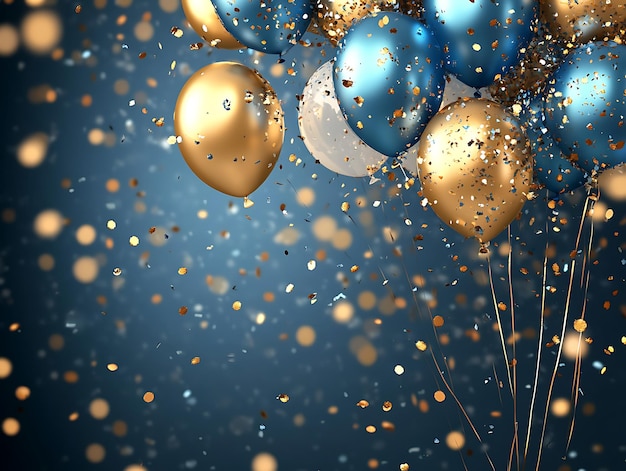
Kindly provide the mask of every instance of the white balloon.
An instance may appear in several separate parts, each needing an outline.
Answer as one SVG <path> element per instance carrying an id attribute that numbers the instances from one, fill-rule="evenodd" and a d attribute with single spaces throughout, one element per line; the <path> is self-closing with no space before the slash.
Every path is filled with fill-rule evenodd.
<path id="1" fill-rule="evenodd" d="M 299 108 L 298 122 L 301 136 L 305 145 L 313 157 L 331 171 L 351 177 L 362 177 L 374 174 L 388 158 L 366 145 L 351 129 L 345 120 L 337 101 L 333 80 L 333 61 L 328 61 L 318 68 L 309 79 L 304 89 Z"/>

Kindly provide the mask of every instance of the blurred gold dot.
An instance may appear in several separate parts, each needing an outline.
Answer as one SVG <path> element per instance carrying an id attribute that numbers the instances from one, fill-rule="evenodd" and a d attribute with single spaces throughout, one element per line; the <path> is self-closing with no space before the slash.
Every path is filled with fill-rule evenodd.
<path id="1" fill-rule="evenodd" d="M 203 209 L 202 209 L 197 212 L 197 217 L 200 219 L 206 219 L 208 216 L 208 211 Z"/>
<path id="2" fill-rule="evenodd" d="M 437 390 L 433 395 L 435 401 L 440 403 L 444 401 L 446 397 L 445 393 L 443 391 L 439 390 Z"/>
<path id="3" fill-rule="evenodd" d="M 445 441 L 447 446 L 452 450 L 457 451 L 462 449 L 465 445 L 465 437 L 463 433 L 456 431 L 452 431 L 447 434 Z"/>
<path id="4" fill-rule="evenodd" d="M 52 51 L 56 47 L 60 40 L 62 35 L 62 24 L 60 18 L 55 12 L 48 10 L 39 10 L 27 14 L 24 18 L 21 25 L 21 34 L 23 43 L 25 47 L 35 54 L 46 54 Z"/>
<path id="5" fill-rule="evenodd" d="M 444 318 L 441 316 L 437 315 L 433 317 L 433 321 L 432 322 L 434 327 L 442 327 L 444 324 Z"/>
<path id="6" fill-rule="evenodd" d="M 48 341 L 48 345 L 51 350 L 55 351 L 59 351 L 63 349 L 65 341 L 63 336 L 59 334 L 53 334 L 49 337 Z"/>
<path id="7" fill-rule="evenodd" d="M 154 304 L 160 304 L 162 301 L 162 295 L 158 293 L 156 293 L 151 296 L 151 303 Z"/>
<path id="8" fill-rule="evenodd" d="M 124 95 L 128 93 L 130 89 L 130 86 L 128 81 L 124 79 L 119 79 L 114 82 L 113 88 L 115 93 L 119 95 Z"/>
<path id="9" fill-rule="evenodd" d="M 296 199 L 299 204 L 307 207 L 313 205 L 315 201 L 315 192 L 312 188 L 308 187 L 304 187 L 299 189 L 296 195 Z"/>
<path id="10" fill-rule="evenodd" d="M 95 145 L 100 145 L 103 143 L 105 135 L 103 131 L 101 129 L 97 128 L 92 128 L 88 133 L 87 138 L 90 144 Z"/>
<path id="11" fill-rule="evenodd" d="M 99 271 L 99 265 L 97 259 L 93 257 L 87 256 L 82 256 L 75 261 L 73 265 L 73 274 L 77 281 L 81 283 L 88 284 L 93 282 L 97 278 Z"/>
<path id="12" fill-rule="evenodd" d="M 62 229 L 64 221 L 62 215 L 57 210 L 49 209 L 41 212 L 36 216 L 33 225 L 33 229 L 38 236 L 45 239 L 52 239 L 58 236 Z"/>
<path id="13" fill-rule="evenodd" d="M 357 301 L 358 305 L 361 309 L 366 310 L 370 310 L 374 308 L 376 304 L 376 296 L 373 292 L 369 291 L 364 291 L 358 294 Z"/>
<path id="14" fill-rule="evenodd" d="M 377 351 L 375 347 L 371 343 L 367 342 L 359 347 L 356 352 L 356 356 L 357 360 L 361 365 L 366 366 L 372 366 L 377 360 Z"/>
<path id="15" fill-rule="evenodd" d="M 296 340 L 301 346 L 305 347 L 309 347 L 313 345 L 316 339 L 316 333 L 312 326 L 304 325 L 297 329 L 296 334 Z"/>
<path id="16" fill-rule="evenodd" d="M 92 105 L 93 101 L 91 95 L 86 94 L 81 97 L 81 105 L 84 107 L 88 107 Z"/>
<path id="17" fill-rule="evenodd" d="M 329 216 L 321 216 L 314 221 L 312 226 L 312 230 L 314 235 L 318 240 L 323 241 L 331 241 L 334 235 L 337 230 L 337 223 L 333 217 Z"/>
<path id="18" fill-rule="evenodd" d="M 49 271 L 53 269 L 55 265 L 55 260 L 53 256 L 49 254 L 41 254 L 38 258 L 38 264 L 39 268 L 43 271 Z"/>
<path id="19" fill-rule="evenodd" d="M 17 30 L 12 24 L 5 23 L 0 26 L 0 56 L 4 56 L 4 57 L 13 55 L 16 51 L 19 45 L 19 35 Z"/>
<path id="20" fill-rule="evenodd" d="M 178 9 L 179 5 L 179 0 L 159 0 L 159 6 L 164 12 L 168 13 L 172 13 L 176 11 Z"/>
<path id="21" fill-rule="evenodd" d="M 148 391 L 144 393 L 143 398 L 144 402 L 149 403 L 153 402 L 155 398 L 155 394 L 153 392 L 149 391 Z"/>
<path id="22" fill-rule="evenodd" d="M 39 132 L 30 135 L 19 144 L 17 151 L 17 158 L 19 163 L 23 166 L 29 168 L 33 168 L 39 166 L 45 159 L 48 148 L 49 139 L 46 133 Z"/>
<path id="23" fill-rule="evenodd" d="M 108 402 L 102 398 L 93 399 L 89 405 L 89 413 L 94 419 L 101 420 L 107 417 L 110 411 L 110 407 Z"/>
<path id="24" fill-rule="evenodd" d="M 603 196 L 607 196 L 615 201 L 622 201 L 626 200 L 626 166 L 622 165 L 617 167 L 603 170 L 598 179 L 598 184 Z"/>
<path id="25" fill-rule="evenodd" d="M 17 399 L 22 401 L 27 399 L 29 398 L 31 393 L 30 389 L 26 386 L 18 386 L 15 391 L 15 395 Z"/>
<path id="26" fill-rule="evenodd" d="M 274 243 L 290 246 L 296 244 L 299 239 L 300 235 L 299 230 L 294 227 L 286 227 L 276 233 L 273 239 Z"/>
<path id="27" fill-rule="evenodd" d="M 348 301 L 343 300 L 334 305 L 332 313 L 334 320 L 342 325 L 351 321 L 354 315 L 354 308 L 352 304 Z"/>
<path id="28" fill-rule="evenodd" d="M 552 401 L 550 405 L 550 410 L 553 415 L 557 417 L 564 417 L 568 415 L 570 411 L 571 407 L 570 401 L 565 398 L 557 398 Z"/>
<path id="29" fill-rule="evenodd" d="M 107 364 L 107 369 L 112 372 L 114 372 L 118 370 L 118 365 L 115 363 L 111 363 Z"/>
<path id="30" fill-rule="evenodd" d="M 230 285 L 227 279 L 221 276 L 213 276 L 209 275 L 205 278 L 210 291 L 215 294 L 222 295 L 226 294 L 230 288 Z"/>
<path id="31" fill-rule="evenodd" d="M 16 213 L 14 209 L 10 208 L 4 208 L 2 212 L 2 221 L 5 223 L 11 223 L 15 222 L 16 218 Z"/>
<path id="32" fill-rule="evenodd" d="M 368 468 L 372 469 L 376 469 L 378 468 L 380 463 L 379 462 L 377 459 L 373 458 L 372 458 L 368 460 L 367 464 Z"/>
<path id="33" fill-rule="evenodd" d="M 566 358 L 571 360 L 575 360 L 579 354 L 582 358 L 586 357 L 589 351 L 589 345 L 577 334 L 573 332 L 567 332 L 563 340 L 563 354 Z"/>
<path id="34" fill-rule="evenodd" d="M 111 178 L 106 181 L 105 186 L 106 190 L 112 193 L 119 191 L 120 187 L 120 181 L 114 178 Z"/>
<path id="35" fill-rule="evenodd" d="M 68 420 L 72 421 L 76 421 L 79 417 L 79 416 L 78 412 L 73 412 L 68 416 Z"/>
<path id="36" fill-rule="evenodd" d="M 351 246 L 352 242 L 352 236 L 351 232 L 347 229 L 340 229 L 333 235 L 332 242 L 333 247 L 338 250 L 347 250 Z"/>
<path id="37" fill-rule="evenodd" d="M 65 382 L 69 384 L 73 384 L 78 382 L 79 378 L 79 376 L 77 372 L 70 370 L 71 371 L 66 371 L 63 376 Z"/>
<path id="38" fill-rule="evenodd" d="M 117 420 L 113 422 L 112 430 L 113 434 L 118 437 L 123 437 L 127 435 L 128 427 L 126 423 L 122 420 Z"/>
<path id="39" fill-rule="evenodd" d="M 147 467 L 146 469 L 144 466 L 137 464 L 132 464 L 134 465 L 130 465 L 124 468 L 124 471 L 147 471 Z"/>
<path id="40" fill-rule="evenodd" d="M 338 406 L 334 405 L 330 405 L 332 406 L 329 406 L 327 412 L 331 415 L 335 415 L 337 414 L 339 410 Z"/>
<path id="41" fill-rule="evenodd" d="M 100 444 L 96 443 L 92 443 L 86 447 L 85 454 L 87 460 L 92 463 L 99 463 L 103 461 L 105 457 L 106 453 L 105 448 Z"/>
<path id="42" fill-rule="evenodd" d="M 37 7 L 41 6 L 45 4 L 46 0 L 25 0 L 25 4 L 30 7 Z"/>
<path id="43" fill-rule="evenodd" d="M 10 360 L 8 358 L 4 357 L 0 357 L 0 379 L 4 379 L 11 375 L 12 369 L 12 364 Z"/>
<path id="44" fill-rule="evenodd" d="M 278 465 L 276 458 L 272 455 L 266 452 L 262 452 L 254 456 L 252 460 L 251 467 L 251 471 L 277 471 Z"/>
<path id="45" fill-rule="evenodd" d="M 84 224 L 79 227 L 76 231 L 76 238 L 79 244 L 84 245 L 90 245 L 95 241 L 96 237 L 96 231 L 94 227 L 88 224 Z"/>
<path id="46" fill-rule="evenodd" d="M 371 433 L 375 433 L 376 431 L 376 427 L 373 425 L 367 425 L 365 428 L 366 432 Z"/>
<path id="47" fill-rule="evenodd" d="M 144 42 L 148 41 L 153 38 L 154 32 L 154 28 L 149 22 L 145 21 L 141 21 L 135 25 L 134 30 L 134 34 L 137 40 Z"/>
<path id="48" fill-rule="evenodd" d="M 18 420 L 12 417 L 8 417 L 3 421 L 2 425 L 2 429 L 4 433 L 8 436 L 14 436 L 18 434 L 20 430 L 20 424 Z"/>

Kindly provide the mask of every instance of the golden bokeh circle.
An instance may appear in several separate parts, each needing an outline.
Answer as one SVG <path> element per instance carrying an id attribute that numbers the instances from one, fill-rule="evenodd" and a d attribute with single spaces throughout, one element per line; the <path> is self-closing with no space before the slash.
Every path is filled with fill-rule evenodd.
<path id="1" fill-rule="evenodd" d="M 50 10 L 38 10 L 27 14 L 24 18 L 21 24 L 21 33 L 22 43 L 31 53 L 41 55 L 50 53 L 60 42 L 63 32 L 62 23 L 57 13 Z"/>
<path id="2" fill-rule="evenodd" d="M 2 430 L 5 435 L 10 436 L 14 436 L 18 434 L 20 430 L 20 423 L 17 419 L 10 417 L 4 419 L 2 423 Z"/>
<path id="3" fill-rule="evenodd" d="M 85 284 L 89 284 L 96 280 L 99 272 L 99 264 L 96 258 L 89 256 L 81 256 L 74 262 L 72 271 L 75 278 L 78 282 Z"/>
<path id="4" fill-rule="evenodd" d="M 109 402 L 102 398 L 93 399 L 89 405 L 89 413 L 94 419 L 101 420 L 105 419 L 109 415 L 110 409 Z"/>
<path id="5" fill-rule="evenodd" d="M 315 342 L 316 338 L 316 333 L 313 327 L 307 325 L 303 325 L 297 329 L 296 334 L 296 340 L 298 344 L 304 347 L 308 347 L 312 346 Z"/>
<path id="6" fill-rule="evenodd" d="M 49 140 L 48 135 L 42 132 L 37 132 L 25 138 L 19 145 L 17 151 L 17 161 L 23 166 L 27 168 L 33 168 L 39 166 L 45 159 L 48 148 L 48 144 Z"/>
<path id="7" fill-rule="evenodd" d="M 11 373 L 13 368 L 12 363 L 8 358 L 4 357 L 0 357 L 0 379 L 4 379 L 10 376 Z"/>
<path id="8" fill-rule="evenodd" d="M 38 236 L 44 239 L 53 239 L 57 237 L 61 231 L 64 223 L 64 219 L 60 212 L 54 209 L 48 209 L 39 213 L 35 218 L 33 225 L 33 229 Z"/>
<path id="9" fill-rule="evenodd" d="M 277 471 L 278 467 L 278 463 L 275 457 L 271 454 L 266 452 L 262 452 L 254 456 L 252 461 L 251 466 L 252 471 Z"/>
<path id="10" fill-rule="evenodd" d="M 91 463 L 99 463 L 103 461 L 106 455 L 106 450 L 101 444 L 97 443 L 92 443 L 87 446 L 85 450 L 85 455 L 87 460 Z"/>

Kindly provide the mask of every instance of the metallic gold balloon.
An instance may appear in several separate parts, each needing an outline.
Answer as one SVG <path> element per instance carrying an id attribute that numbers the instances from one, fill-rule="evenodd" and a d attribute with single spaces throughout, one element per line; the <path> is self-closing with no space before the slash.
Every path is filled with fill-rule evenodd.
<path id="1" fill-rule="evenodd" d="M 233 49 L 246 48 L 238 41 L 226 30 L 218 16 L 211 0 L 182 0 L 182 7 L 188 21 L 197 34 L 213 46 L 222 49 Z"/>
<path id="2" fill-rule="evenodd" d="M 623 1 L 617 0 L 610 1 L 604 0 L 540 0 L 542 19 L 549 27 L 554 36 L 562 38 L 582 44 L 592 40 L 602 40 L 606 38 L 612 41 L 617 36 L 623 36 L 626 31 L 626 5 Z"/>
<path id="3" fill-rule="evenodd" d="M 200 69 L 189 78 L 179 93 L 174 112 L 174 127 L 181 153 L 191 170 L 206 184 L 223 193 L 234 196 L 247 196 L 262 184 L 272 171 L 278 158 L 284 140 L 284 120 L 281 105 L 271 85 L 256 72 L 241 64 L 230 62 L 217 62 Z"/>
<path id="4" fill-rule="evenodd" d="M 422 136 L 418 150 L 418 167 L 423 194 L 441 220 L 466 237 L 474 237 L 482 244 L 487 243 L 509 225 L 519 213 L 529 193 L 533 175 L 532 157 L 529 142 L 516 119 L 495 102 L 483 99 L 466 98 L 449 105 L 432 118 Z"/>

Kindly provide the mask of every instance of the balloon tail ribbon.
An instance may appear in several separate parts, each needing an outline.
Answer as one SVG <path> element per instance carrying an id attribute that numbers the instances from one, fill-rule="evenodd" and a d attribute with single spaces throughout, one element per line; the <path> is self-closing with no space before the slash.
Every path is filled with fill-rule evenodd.
<path id="1" fill-rule="evenodd" d="M 543 338 L 544 334 L 545 312 L 546 296 L 548 250 L 549 244 L 547 236 L 544 251 L 544 255 L 542 279 L 542 287 L 541 306 L 539 330 L 537 352 L 537 356 L 533 386 L 528 419 L 528 424 L 523 457 L 523 469 L 525 469 L 532 428 L 532 421 L 536 401 L 542 351 L 544 342 Z M 545 234 L 548 235 L 548 225 L 546 220 Z"/>

